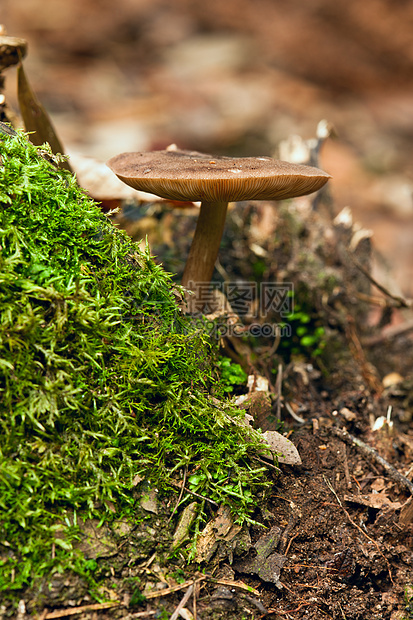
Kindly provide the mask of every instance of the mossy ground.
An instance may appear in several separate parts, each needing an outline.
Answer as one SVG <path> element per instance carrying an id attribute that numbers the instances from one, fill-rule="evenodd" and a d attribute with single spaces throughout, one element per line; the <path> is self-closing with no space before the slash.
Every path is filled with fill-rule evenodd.
<path id="1" fill-rule="evenodd" d="M 75 547 L 79 519 L 96 518 L 102 523 L 133 514 L 138 497 L 132 491 L 138 479 L 155 486 L 163 493 L 177 493 L 171 482 L 185 467 L 194 482 L 193 490 L 217 502 L 229 504 L 240 521 L 249 517 L 256 503 L 256 493 L 266 485 L 262 465 L 250 458 L 259 442 L 256 434 L 235 421 L 239 414 L 222 401 L 222 406 L 212 405 L 211 392 L 219 399 L 223 393 L 215 363 L 215 345 L 181 313 L 178 302 L 180 293 L 167 273 L 111 222 L 77 185 L 71 174 L 59 170 L 20 134 L 15 137 L 0 135 L 0 600 L 16 597 L 37 578 L 70 571 L 89 577 L 89 564 Z M 184 494 L 182 504 L 190 499 Z"/>

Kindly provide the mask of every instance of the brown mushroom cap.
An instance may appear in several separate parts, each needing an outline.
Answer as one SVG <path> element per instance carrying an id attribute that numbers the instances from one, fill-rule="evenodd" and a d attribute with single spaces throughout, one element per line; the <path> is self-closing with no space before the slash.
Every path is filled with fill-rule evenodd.
<path id="1" fill-rule="evenodd" d="M 0 35 L 0 72 L 11 66 L 16 65 L 26 56 L 27 50 L 27 42 L 23 39 L 12 37 L 5 35 Z"/>
<path id="2" fill-rule="evenodd" d="M 214 156 L 193 151 L 175 150 L 158 151 L 137 153 L 123 153 L 110 159 L 107 164 L 121 180 L 135 189 L 152 193 L 167 199 L 212 202 L 232 202 L 246 200 L 279 200 L 309 194 L 318 190 L 326 183 L 330 176 L 317 168 L 280 161 L 267 157 L 236 158 L 220 156 Z"/>

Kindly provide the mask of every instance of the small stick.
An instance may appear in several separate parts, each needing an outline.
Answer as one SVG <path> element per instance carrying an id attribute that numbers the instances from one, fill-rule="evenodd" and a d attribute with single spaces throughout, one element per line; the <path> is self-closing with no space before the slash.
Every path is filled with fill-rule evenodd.
<path id="1" fill-rule="evenodd" d="M 391 326 L 385 329 L 376 335 L 366 337 L 362 339 L 362 344 L 365 346 L 371 347 L 381 343 L 393 340 L 397 336 L 401 335 L 413 330 L 413 320 L 409 320 L 399 325 Z"/>
<path id="2" fill-rule="evenodd" d="M 136 618 L 147 618 L 150 616 L 156 616 L 159 614 L 159 610 L 149 610 L 151 611 L 146 611 L 140 612 L 134 613 L 128 617 L 135 619 Z"/>
<path id="3" fill-rule="evenodd" d="M 174 508 L 167 522 L 167 524 L 169 524 L 173 517 L 173 516 L 177 509 L 182 498 L 183 492 L 184 494 L 186 480 L 187 476 L 187 467 L 185 464 L 184 471 L 184 472 L 182 484 L 178 498 Z"/>
<path id="4" fill-rule="evenodd" d="M 176 487 L 181 489 L 181 487 L 187 492 L 192 495 L 198 498 L 206 501 L 218 508 L 219 506 L 217 503 L 210 499 L 197 493 L 192 491 L 178 483 L 176 483 L 173 481 L 169 481 L 169 484 Z"/>
<path id="5" fill-rule="evenodd" d="M 280 613 L 285 615 L 289 615 L 291 613 L 295 613 L 304 607 L 313 604 L 309 602 L 302 602 L 297 608 L 290 610 L 286 610 L 286 611 L 278 609 L 277 608 L 276 613 Z M 267 612 L 271 613 L 274 611 L 271 609 Z"/>
<path id="6" fill-rule="evenodd" d="M 286 545 L 287 547 L 288 536 L 295 526 L 298 520 L 298 512 L 293 512 L 290 517 L 287 525 L 281 535 L 278 547 L 278 552 L 283 555 L 286 555 L 285 551 Z"/>
<path id="7" fill-rule="evenodd" d="M 194 620 L 197 620 L 197 589 L 199 589 L 198 584 L 194 579 L 193 586 L 194 586 L 193 591 L 193 614 Z"/>
<path id="8" fill-rule="evenodd" d="M 75 615 L 81 613 L 98 610 L 102 610 L 121 606 L 119 601 L 114 601 L 112 602 L 100 603 L 87 605 L 68 609 L 64 609 L 58 610 L 52 612 L 48 612 L 45 617 L 46 620 L 56 618 L 60 618 Z"/>
<path id="9" fill-rule="evenodd" d="M 374 544 L 378 552 L 383 558 L 386 562 L 387 568 L 391 582 L 394 584 L 390 567 L 389 561 L 382 552 L 379 545 L 376 540 L 372 539 L 362 528 L 355 523 L 348 512 L 343 505 L 338 495 L 332 485 L 330 481 L 323 475 L 324 480 L 327 486 L 334 495 L 339 505 L 342 509 L 351 524 L 371 542 Z"/>
<path id="10" fill-rule="evenodd" d="M 261 459 L 260 457 L 254 456 L 254 458 L 258 461 L 262 463 L 266 466 L 271 468 L 279 472 L 280 470 L 281 469 L 268 461 Z"/>
<path id="11" fill-rule="evenodd" d="M 343 619 L 346 620 L 346 617 L 342 608 L 340 604 L 340 602 L 338 602 L 338 605 L 342 614 Z"/>
<path id="12" fill-rule="evenodd" d="M 362 490 L 362 489 L 360 484 L 356 477 L 353 475 L 351 476 L 354 481 L 358 487 L 360 494 Z"/>
<path id="13" fill-rule="evenodd" d="M 192 586 L 194 582 L 187 582 L 166 588 L 162 590 L 153 592 L 149 592 L 148 594 L 144 594 L 145 598 L 148 599 L 159 598 L 177 591 L 184 589 L 185 587 Z M 196 584 L 208 578 L 205 576 L 201 576 L 196 579 Z"/>
<path id="14" fill-rule="evenodd" d="M 170 620 L 177 620 L 180 611 L 185 605 L 189 599 L 194 589 L 194 585 L 192 583 L 188 589 L 173 613 L 170 618 Z"/>
<path id="15" fill-rule="evenodd" d="M 369 387 L 376 395 L 380 395 L 383 391 L 383 387 L 371 370 L 357 333 L 356 324 L 354 319 L 348 312 L 346 317 L 347 321 L 345 330 L 350 350 L 357 363 L 359 364 L 362 375 Z"/>
<path id="16" fill-rule="evenodd" d="M 241 590 L 246 591 L 259 597 L 261 593 L 252 587 L 247 585 L 242 582 L 223 579 L 217 579 L 207 576 L 206 575 L 206 579 L 210 582 L 220 585 L 222 585 Z"/>
<path id="17" fill-rule="evenodd" d="M 305 420 L 294 412 L 293 408 L 291 406 L 288 402 L 285 402 L 285 406 L 288 411 L 293 419 L 295 419 L 298 423 L 303 424 L 305 423 Z"/>
<path id="18" fill-rule="evenodd" d="M 299 533 L 298 533 L 291 537 L 286 548 L 285 553 L 284 551 L 283 555 L 287 556 L 290 549 L 291 545 L 295 538 L 297 538 L 299 535 Z"/>
<path id="19" fill-rule="evenodd" d="M 348 489 L 350 490 L 352 487 L 352 485 L 349 472 L 348 462 L 346 445 L 344 445 L 343 448 L 343 465 L 346 483 Z"/>
<path id="20" fill-rule="evenodd" d="M 361 264 L 354 256 L 355 255 L 351 254 L 351 259 L 355 265 L 372 284 L 386 296 L 392 300 L 397 303 L 397 307 L 408 308 L 412 306 L 412 300 L 407 300 L 400 296 L 393 294 L 375 279 Z"/>
<path id="21" fill-rule="evenodd" d="M 282 386 L 282 376 L 283 368 L 281 363 L 279 363 L 278 367 L 278 371 L 277 375 L 275 388 L 277 393 L 277 409 L 276 416 L 277 420 L 281 421 L 281 408 Z"/>
<path id="22" fill-rule="evenodd" d="M 354 445 L 364 457 L 382 467 L 388 475 L 388 476 L 402 487 L 408 490 L 412 496 L 413 494 L 413 483 L 409 480 L 383 458 L 371 447 L 364 443 L 364 442 L 348 433 L 345 429 L 341 429 L 333 427 L 331 430 L 335 435 L 343 440 L 350 445 Z"/>

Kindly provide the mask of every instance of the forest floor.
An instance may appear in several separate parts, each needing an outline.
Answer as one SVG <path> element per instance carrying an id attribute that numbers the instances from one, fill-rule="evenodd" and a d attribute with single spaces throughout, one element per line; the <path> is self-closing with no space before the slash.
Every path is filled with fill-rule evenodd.
<path id="1" fill-rule="evenodd" d="M 413 618 L 412 87 L 411 10 L 379 1 L 295 4 L 292 11 L 275 14 L 279 2 L 213 2 L 207 13 L 199 2 L 119 1 L 116 18 L 92 1 L 68 3 L 63 19 L 58 6 L 46 10 L 42 0 L 32 0 L 19 12 L 16 0 L 6 0 L 9 35 L 25 36 L 31 44 L 26 65 L 32 84 L 47 106 L 69 151 L 91 155 L 102 161 L 123 150 L 161 149 L 171 141 L 182 147 L 241 155 L 271 154 L 291 132 L 312 138 L 317 122 L 325 117 L 334 125 L 337 136 L 325 144 L 320 165 L 332 174 L 332 214 L 324 228 L 310 217 L 294 244 L 285 241 L 267 247 L 271 229 L 281 230 L 272 210 L 263 206 L 261 223 L 251 220 L 242 240 L 229 235 L 220 258 L 221 274 L 249 281 L 260 260 L 250 249 L 275 257 L 265 269 L 265 278 L 278 280 L 281 272 L 315 291 L 316 279 L 311 269 L 302 271 L 297 256 L 312 234 L 334 245 L 333 219 L 348 204 L 363 227 L 373 228 L 373 260 L 367 264 L 385 292 L 374 286 L 366 294 L 373 303 L 358 316 L 352 274 L 346 273 L 326 303 L 317 295 L 327 329 L 340 332 L 341 353 L 326 371 L 308 358 L 289 359 L 284 365 L 282 386 L 269 374 L 271 413 L 280 406 L 283 432 L 291 438 L 303 460 L 301 466 L 280 465 L 280 472 L 269 468 L 271 490 L 254 517 L 257 523 L 231 537 L 231 527 L 215 530 L 217 544 L 207 562 L 187 566 L 178 555 L 166 566 L 157 557 L 177 527 L 178 515 L 168 522 L 173 507 L 166 500 L 157 513 L 148 509 L 144 527 L 121 523 L 114 537 L 91 526 L 86 534 L 90 559 L 107 573 L 106 597 L 109 603 L 94 603 L 79 578 L 56 575 L 51 587 L 22 597 L 19 620 L 34 612 L 43 620 L 72 615 L 81 619 L 195 617 L 199 620 L 280 619 L 407 620 Z M 148 234 L 154 256 L 172 272 L 180 274 L 188 233 L 184 210 L 179 212 L 180 225 L 169 206 L 145 205 L 140 211 L 125 206 L 113 219 L 137 240 Z M 255 353 L 259 359 L 249 370 L 254 375 L 279 366 L 279 356 L 268 344 Z M 342 261 L 331 248 L 323 253 L 330 269 Z M 259 412 L 259 425 L 266 430 L 275 426 Z M 333 313 L 348 309 L 348 326 Z M 6 78 L 13 104 L 13 71 Z M 279 257 L 287 242 L 288 265 Z M 305 246 L 310 260 L 316 244 Z M 373 429 L 377 419 L 384 418 L 381 428 Z"/>
<path id="2" fill-rule="evenodd" d="M 254 524 L 239 528 L 223 509 L 207 508 L 209 516 L 197 547 L 204 545 L 190 565 L 178 551 L 171 554 L 171 542 L 184 515 L 179 510 L 171 517 L 176 498 L 151 499 L 141 506 L 138 522 L 115 521 L 116 528 L 98 528 L 96 523 L 85 524 L 83 552 L 96 566 L 102 593 L 108 602 L 95 603 L 87 593 L 82 578 L 56 574 L 49 585 L 24 594 L 27 612 L 42 609 L 37 616 L 44 619 L 76 614 L 84 618 L 135 618 L 178 617 L 208 620 L 323 618 L 355 620 L 407 620 L 413 616 L 413 531 L 412 477 L 413 433 L 411 425 L 412 389 L 412 351 L 410 331 L 387 338 L 374 310 L 351 306 L 354 283 L 347 281 L 349 266 L 344 259 L 336 274 L 341 271 L 341 293 L 335 290 L 318 315 L 334 336 L 342 330 L 330 356 L 312 361 L 305 355 L 292 355 L 287 362 L 271 343 L 262 342 L 243 365 L 257 383 L 268 381 L 263 393 L 259 387 L 241 387 L 237 390 L 248 395 L 246 408 L 255 426 L 267 430 L 277 429 L 292 440 L 301 457 L 302 464 L 268 467 L 270 489 L 253 514 Z M 248 243 L 238 238 L 234 247 L 233 225 L 241 220 L 255 222 L 254 214 L 266 211 L 277 217 L 279 227 L 284 231 L 293 208 L 284 213 L 271 203 L 260 205 L 240 204 L 230 212 L 220 259 L 221 272 L 246 277 L 253 271 L 253 225 L 246 234 Z M 154 244 L 159 261 L 181 270 L 194 218 L 184 212 L 171 220 L 171 208 L 159 202 L 156 220 L 161 231 L 172 225 L 174 238 L 181 239 L 181 247 Z M 308 235 L 301 234 L 301 245 L 291 243 L 288 269 L 297 272 L 292 248 L 306 247 L 308 268 L 299 274 L 297 284 L 304 278 L 310 286 L 317 269 L 314 231 L 335 233 L 338 243 L 331 246 L 333 254 L 341 244 L 342 229 L 326 224 L 325 217 L 312 213 L 301 222 Z M 140 236 L 130 210 L 112 216 Z M 360 320 L 370 324 L 366 337 L 358 324 L 356 331 L 350 327 L 359 313 Z M 347 332 L 334 312 L 344 309 L 350 328 Z M 282 242 L 272 259 L 279 270 L 279 257 L 288 254 Z M 280 383 L 269 369 L 277 367 Z M 284 236 L 290 246 L 292 236 L 288 230 Z M 230 353 L 245 355 L 241 348 Z M 333 301 L 345 295 L 340 305 Z M 324 296 L 318 290 L 316 300 Z"/>

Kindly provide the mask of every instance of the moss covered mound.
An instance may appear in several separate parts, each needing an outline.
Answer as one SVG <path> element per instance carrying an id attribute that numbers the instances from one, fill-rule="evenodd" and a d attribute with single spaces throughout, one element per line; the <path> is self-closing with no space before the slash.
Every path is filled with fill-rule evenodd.
<path id="1" fill-rule="evenodd" d="M 165 492 L 171 492 L 170 481 L 184 466 L 193 478 L 194 489 L 216 501 L 229 503 L 242 520 L 254 505 L 251 489 L 261 484 L 262 469 L 248 466 L 248 456 L 258 440 L 210 402 L 209 391 L 215 372 L 212 361 L 213 347 L 180 311 L 176 301 L 177 293 L 168 274 L 111 223 L 77 185 L 73 176 L 58 169 L 22 136 L 0 136 L 0 590 L 9 591 L 32 584 L 33 578 L 69 568 L 81 571 L 81 561 L 72 547 L 77 515 L 110 520 L 114 503 L 117 515 L 131 513 L 137 497 L 130 492 L 137 479 L 149 481 Z"/>

